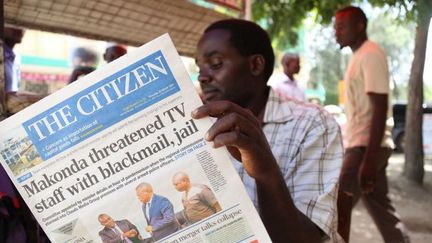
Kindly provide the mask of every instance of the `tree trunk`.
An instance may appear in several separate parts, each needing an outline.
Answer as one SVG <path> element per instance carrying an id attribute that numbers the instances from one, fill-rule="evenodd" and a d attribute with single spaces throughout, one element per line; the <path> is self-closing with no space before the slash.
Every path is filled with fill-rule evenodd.
<path id="1" fill-rule="evenodd" d="M 429 18 L 419 18 L 417 23 L 414 54 L 409 81 L 408 105 L 407 106 L 405 130 L 405 155 L 404 176 L 413 181 L 419 184 L 423 184 L 424 170 L 424 157 L 422 131 L 423 115 L 422 107 L 423 101 L 423 76 L 426 48 L 427 38 L 429 23 Z"/>

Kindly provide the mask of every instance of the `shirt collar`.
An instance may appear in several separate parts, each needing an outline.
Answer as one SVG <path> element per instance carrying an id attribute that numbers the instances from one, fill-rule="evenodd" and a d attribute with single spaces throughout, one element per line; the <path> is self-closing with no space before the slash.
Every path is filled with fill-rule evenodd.
<path id="1" fill-rule="evenodd" d="M 293 100 L 289 99 L 288 99 L 273 91 L 273 89 L 270 89 L 270 91 L 268 99 L 265 107 L 265 111 L 263 120 L 264 124 L 267 123 L 283 123 L 293 119 L 293 115 L 292 106 L 293 102 L 288 102 Z"/>
<path id="2" fill-rule="evenodd" d="M 296 84 L 295 79 L 291 79 L 288 75 L 285 74 L 285 75 L 287 79 L 284 81 L 285 83 Z"/>
<path id="3" fill-rule="evenodd" d="M 150 199 L 147 203 L 147 206 L 150 207 L 152 203 L 154 196 L 154 194 L 153 194 Z"/>

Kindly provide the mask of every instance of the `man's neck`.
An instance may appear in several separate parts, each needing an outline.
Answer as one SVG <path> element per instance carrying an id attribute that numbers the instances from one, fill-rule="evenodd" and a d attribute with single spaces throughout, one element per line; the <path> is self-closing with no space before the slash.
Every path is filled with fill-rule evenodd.
<path id="1" fill-rule="evenodd" d="M 267 86 L 262 90 L 262 92 L 257 94 L 255 97 L 256 97 L 247 108 L 251 110 L 254 115 L 259 121 L 261 123 L 263 119 L 264 112 L 267 101 L 270 92 L 270 88 L 271 87 Z"/>
<path id="2" fill-rule="evenodd" d="M 354 44 L 350 45 L 350 47 L 352 51 L 353 52 L 357 51 L 363 44 L 364 42 L 368 40 L 368 38 L 366 34 L 365 34 L 361 36 L 360 36 Z"/>
<path id="3" fill-rule="evenodd" d="M 294 76 L 293 75 L 295 74 L 287 74 L 287 76 L 289 79 L 289 81 L 294 82 Z"/>
<path id="4" fill-rule="evenodd" d="M 6 40 L 4 41 L 4 45 L 9 47 L 9 48 L 13 49 L 16 44 L 15 42 Z"/>

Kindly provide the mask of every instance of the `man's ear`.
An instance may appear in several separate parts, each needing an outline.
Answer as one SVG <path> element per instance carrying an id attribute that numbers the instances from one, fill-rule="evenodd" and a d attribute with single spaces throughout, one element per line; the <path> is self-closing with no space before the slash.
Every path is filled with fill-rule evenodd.
<path id="1" fill-rule="evenodd" d="M 249 57 L 249 61 L 250 71 L 253 76 L 258 76 L 262 74 L 263 74 L 265 66 L 265 61 L 264 57 L 260 54 L 254 54 L 256 55 L 252 55 Z"/>
<path id="2" fill-rule="evenodd" d="M 364 22 L 360 21 L 357 23 L 357 27 L 360 32 L 366 31 L 367 28 Z"/>

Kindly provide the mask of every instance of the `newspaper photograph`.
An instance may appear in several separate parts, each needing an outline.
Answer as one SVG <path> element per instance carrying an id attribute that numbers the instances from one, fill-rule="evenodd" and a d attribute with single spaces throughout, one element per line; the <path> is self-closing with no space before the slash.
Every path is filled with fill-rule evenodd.
<path id="1" fill-rule="evenodd" d="M 214 149 L 203 137 L 212 124 L 210 118 L 196 120 L 191 118 L 191 112 L 202 104 L 191 80 L 169 36 L 166 34 L 132 51 L 49 96 L 0 123 L 0 161 L 28 206 L 52 242 L 171 242 L 271 242 L 269 237 L 233 166 L 226 148 Z"/>

